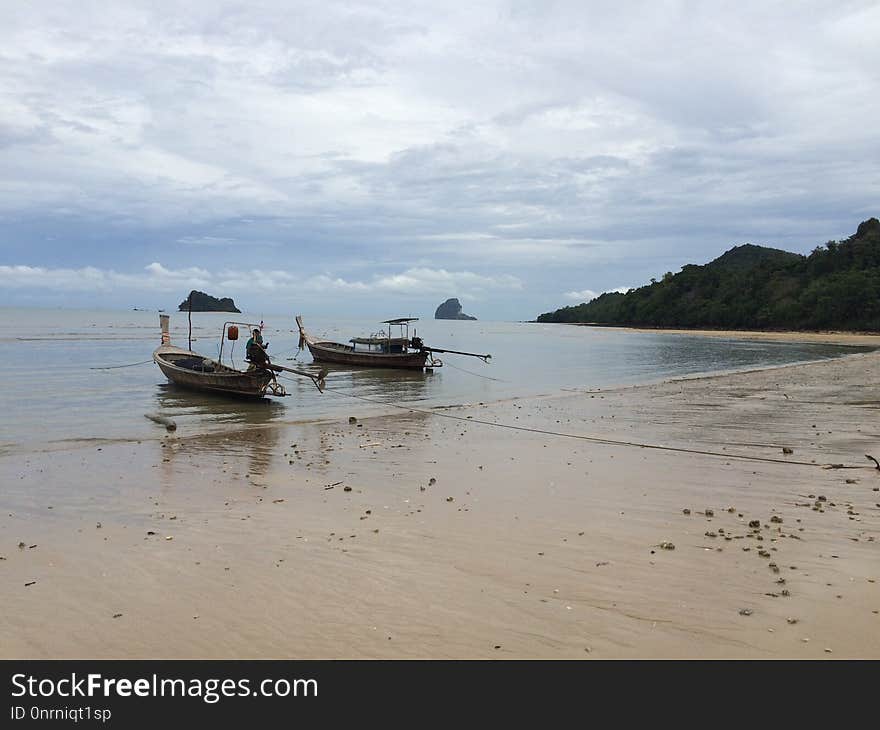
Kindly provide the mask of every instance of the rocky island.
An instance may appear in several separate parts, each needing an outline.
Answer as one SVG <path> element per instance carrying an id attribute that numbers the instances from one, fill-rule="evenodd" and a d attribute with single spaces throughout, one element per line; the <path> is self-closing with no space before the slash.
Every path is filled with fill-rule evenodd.
<path id="1" fill-rule="evenodd" d="M 457 298 L 449 298 L 435 310 L 435 319 L 456 320 L 476 320 L 477 318 L 463 313 L 461 304 Z"/>
<path id="2" fill-rule="evenodd" d="M 190 299 L 193 312 L 221 312 L 240 313 L 241 311 L 236 307 L 232 298 L 225 297 L 219 299 L 203 292 L 193 290 L 188 297 L 181 302 L 179 306 L 179 311 L 188 311 L 190 307 Z"/>

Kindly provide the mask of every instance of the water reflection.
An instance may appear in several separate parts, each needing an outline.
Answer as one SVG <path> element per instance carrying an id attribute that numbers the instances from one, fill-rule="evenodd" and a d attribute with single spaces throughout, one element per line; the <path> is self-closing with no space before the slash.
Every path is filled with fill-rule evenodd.
<path id="1" fill-rule="evenodd" d="M 265 426 L 281 418 L 284 414 L 284 406 L 278 401 L 270 398 L 256 399 L 234 398 L 208 392 L 183 388 L 170 383 L 163 383 L 156 386 L 154 402 L 157 409 L 170 418 L 189 418 L 194 417 L 204 422 L 236 426 Z"/>
<path id="2" fill-rule="evenodd" d="M 175 476 L 179 469 L 198 468 L 200 457 L 217 459 L 235 474 L 261 476 L 267 474 L 279 449 L 280 433 L 278 428 L 270 427 L 243 428 L 200 434 L 183 438 L 166 440 L 162 449 L 162 470 L 163 480 L 166 485 L 173 485 Z"/>
<path id="3" fill-rule="evenodd" d="M 349 369 L 339 366 L 332 367 L 328 366 L 327 385 L 335 389 L 346 390 L 388 402 L 405 401 L 419 401 L 428 399 L 433 386 L 438 386 L 442 381 L 437 372 L 427 373 L 420 371 L 363 368 Z"/>

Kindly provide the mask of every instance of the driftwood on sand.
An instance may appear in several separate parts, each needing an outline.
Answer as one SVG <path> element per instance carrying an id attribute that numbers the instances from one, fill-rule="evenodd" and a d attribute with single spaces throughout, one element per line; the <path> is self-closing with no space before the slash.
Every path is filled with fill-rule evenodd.
<path id="1" fill-rule="evenodd" d="M 167 431 L 172 431 L 176 430 L 177 426 L 175 421 L 159 414 L 145 413 L 145 417 L 155 422 L 165 426 Z"/>

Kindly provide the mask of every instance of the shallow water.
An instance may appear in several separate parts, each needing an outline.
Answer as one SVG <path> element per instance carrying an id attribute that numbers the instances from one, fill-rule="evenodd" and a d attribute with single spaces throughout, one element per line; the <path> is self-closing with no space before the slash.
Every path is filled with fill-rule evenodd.
<path id="1" fill-rule="evenodd" d="M 99 440 L 132 440 L 161 437 L 165 430 L 143 416 L 150 411 L 176 419 L 180 436 L 268 425 L 337 418 L 389 410 L 391 404 L 428 407 L 492 401 L 513 397 L 645 382 L 697 373 L 760 367 L 830 358 L 871 348 L 785 342 L 763 342 L 546 324 L 425 320 L 416 324 L 418 333 L 430 346 L 492 354 L 491 365 L 463 356 L 442 355 L 445 365 L 431 373 L 337 368 L 327 377 L 328 391 L 321 395 L 309 380 L 292 375 L 283 381 L 291 397 L 248 402 L 183 390 L 169 384 L 150 358 L 160 341 L 157 312 L 0 309 L 0 406 L 0 452 L 64 449 Z M 268 316 L 193 313 L 193 349 L 216 358 L 223 321 L 265 322 L 264 338 L 275 363 L 300 367 L 312 361 L 307 352 L 297 354 L 297 337 L 293 315 Z M 330 321 L 306 315 L 305 324 L 314 335 L 341 342 L 379 330 L 383 326 L 366 320 Z M 187 314 L 172 312 L 172 342 L 187 346 Z M 228 341 L 224 346 L 224 360 L 242 367 L 245 331 L 230 353 Z M 141 363 L 112 369 L 94 369 Z"/>

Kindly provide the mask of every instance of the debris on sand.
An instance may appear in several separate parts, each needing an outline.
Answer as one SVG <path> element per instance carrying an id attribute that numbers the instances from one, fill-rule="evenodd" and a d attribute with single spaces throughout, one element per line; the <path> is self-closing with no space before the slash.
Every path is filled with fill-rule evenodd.
<path id="1" fill-rule="evenodd" d="M 434 486 L 432 485 L 436 484 L 436 478 L 432 477 L 429 480 L 428 485 L 430 486 Z"/>
<path id="2" fill-rule="evenodd" d="M 783 447 L 782 449 L 782 453 L 788 455 L 793 454 L 793 449 L 789 447 Z"/>
<path id="3" fill-rule="evenodd" d="M 666 541 L 659 543 L 659 547 L 662 549 L 669 550 L 675 550 L 675 546 L 672 542 Z"/>
<path id="4" fill-rule="evenodd" d="M 686 508 L 682 510 L 682 511 L 684 515 L 689 515 L 691 514 L 691 510 L 687 508 Z"/>
<path id="5" fill-rule="evenodd" d="M 353 416 L 350 416 L 348 420 L 349 424 L 353 424 L 357 423 L 357 418 Z"/>
<path id="6" fill-rule="evenodd" d="M 177 427 L 176 422 L 169 418 L 156 414 L 146 412 L 145 417 L 155 422 L 165 426 L 167 431 L 175 431 Z"/>
<path id="7" fill-rule="evenodd" d="M 743 608 L 739 610 L 739 615 L 746 616 L 750 616 L 753 614 L 753 610 L 748 608 Z"/>

